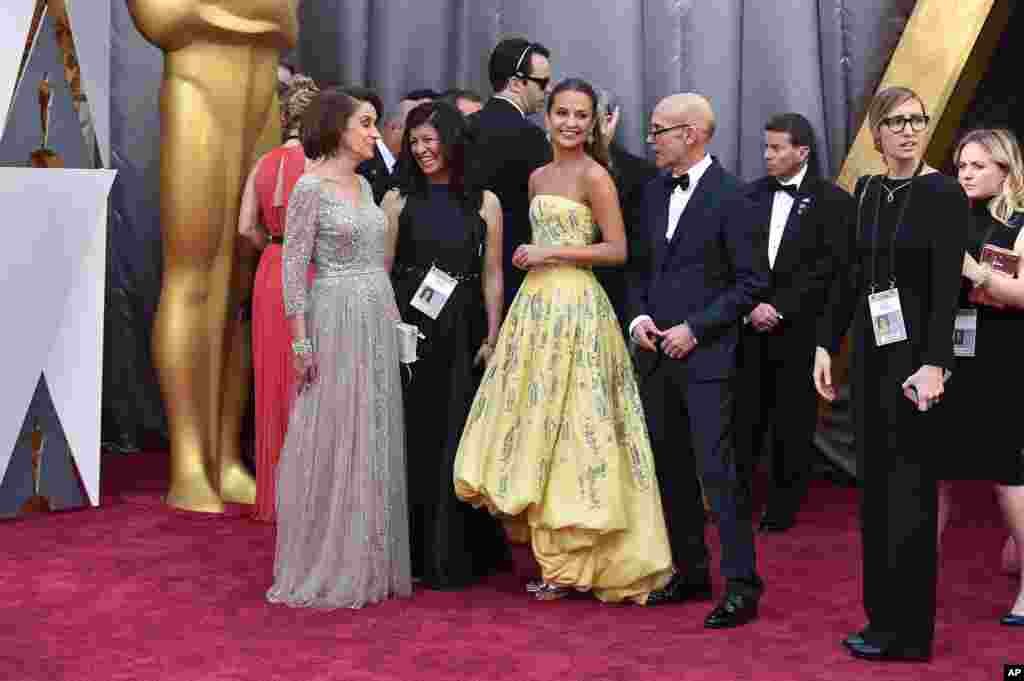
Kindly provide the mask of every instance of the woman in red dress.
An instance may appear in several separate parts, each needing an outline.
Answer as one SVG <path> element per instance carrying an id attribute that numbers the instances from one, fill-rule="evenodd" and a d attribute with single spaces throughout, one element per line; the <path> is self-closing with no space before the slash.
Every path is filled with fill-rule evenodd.
<path id="1" fill-rule="evenodd" d="M 290 82 L 287 96 L 282 105 L 282 123 L 285 139 L 283 144 L 264 155 L 255 165 L 247 180 L 242 200 L 238 225 L 240 235 L 262 252 L 255 278 L 252 299 L 252 341 L 255 382 L 256 472 L 257 492 L 253 519 L 265 522 L 274 522 L 276 497 L 275 490 L 276 467 L 287 429 L 290 410 L 294 396 L 294 372 L 292 368 L 291 335 L 284 313 L 282 286 L 282 251 L 285 217 L 292 188 L 308 166 L 299 137 L 299 126 L 303 112 L 319 91 L 314 81 L 306 76 L 295 75 Z"/>

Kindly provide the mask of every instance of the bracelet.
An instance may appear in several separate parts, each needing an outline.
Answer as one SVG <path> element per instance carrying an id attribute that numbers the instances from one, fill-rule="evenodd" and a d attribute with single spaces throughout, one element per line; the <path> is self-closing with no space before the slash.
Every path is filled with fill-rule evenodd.
<path id="1" fill-rule="evenodd" d="M 292 351 L 297 356 L 302 356 L 312 354 L 313 350 L 313 347 L 311 339 L 307 338 L 292 341 Z"/>
<path id="2" fill-rule="evenodd" d="M 990 282 L 993 270 L 990 264 L 986 262 L 979 265 L 979 269 L 982 271 L 982 275 L 975 282 L 975 287 L 978 288 L 985 289 Z"/>

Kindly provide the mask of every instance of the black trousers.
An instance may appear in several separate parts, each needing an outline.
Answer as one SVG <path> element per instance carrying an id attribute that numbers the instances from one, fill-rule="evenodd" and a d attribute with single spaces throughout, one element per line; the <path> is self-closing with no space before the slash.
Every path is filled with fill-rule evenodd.
<path id="1" fill-rule="evenodd" d="M 689 378 L 684 362 L 638 350 L 638 369 L 641 375 L 640 391 L 649 430 L 674 563 L 683 574 L 707 570 L 709 559 L 704 537 L 704 513 L 701 486 L 718 518 L 718 528 L 721 545 L 721 573 L 727 580 L 758 583 L 751 517 L 738 487 L 733 442 L 733 388 L 731 380 L 693 382 Z"/>
<path id="2" fill-rule="evenodd" d="M 935 629 L 937 558 L 937 490 L 934 465 L 921 442 L 903 447 L 866 450 L 862 458 L 863 488 L 862 492 L 863 602 L 868 621 L 869 640 L 878 644 L 930 649 Z"/>
<path id="3" fill-rule="evenodd" d="M 744 489 L 749 493 L 753 475 L 765 443 L 766 436 L 771 435 L 771 484 L 767 503 L 768 511 L 781 520 L 796 514 L 806 494 L 813 452 L 812 439 L 817 419 L 817 399 L 812 380 L 814 349 L 813 333 L 801 328 L 783 329 L 775 333 L 759 334 L 749 325 L 744 328 L 741 340 L 739 380 L 737 399 L 737 427 L 738 473 Z"/>

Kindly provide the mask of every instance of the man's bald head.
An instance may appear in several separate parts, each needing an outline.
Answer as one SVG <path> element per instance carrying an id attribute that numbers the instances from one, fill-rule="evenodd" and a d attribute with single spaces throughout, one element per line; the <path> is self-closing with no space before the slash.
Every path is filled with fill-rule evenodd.
<path id="1" fill-rule="evenodd" d="M 709 100 L 703 96 L 696 93 L 678 93 L 666 97 L 659 102 L 654 111 L 666 119 L 674 121 L 674 124 L 689 124 L 694 126 L 704 133 L 706 140 L 710 140 L 714 133 L 716 125 L 715 115 Z"/>
<path id="2" fill-rule="evenodd" d="M 715 131 L 715 117 L 710 102 L 703 96 L 693 93 L 681 93 L 666 97 L 659 102 L 652 113 L 649 128 L 648 141 L 654 152 L 654 161 L 659 168 L 670 169 L 677 175 L 685 172 L 706 155 L 706 146 Z"/>

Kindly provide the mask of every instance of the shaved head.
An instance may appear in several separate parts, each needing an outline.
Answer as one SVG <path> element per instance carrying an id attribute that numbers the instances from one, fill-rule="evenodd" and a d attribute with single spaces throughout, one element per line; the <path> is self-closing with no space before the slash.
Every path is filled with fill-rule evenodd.
<path id="1" fill-rule="evenodd" d="M 675 123 L 690 123 L 702 130 L 709 139 L 713 136 L 716 124 L 715 115 L 709 100 L 703 96 L 695 93 L 680 93 L 666 97 L 660 101 L 653 112 L 668 121 Z"/>
<path id="2" fill-rule="evenodd" d="M 712 106 L 706 98 L 696 93 L 681 93 L 669 96 L 661 100 L 652 112 L 647 140 L 654 152 L 655 164 L 661 169 L 671 169 L 674 175 L 682 174 L 706 156 L 706 146 L 714 133 L 716 124 Z"/>

